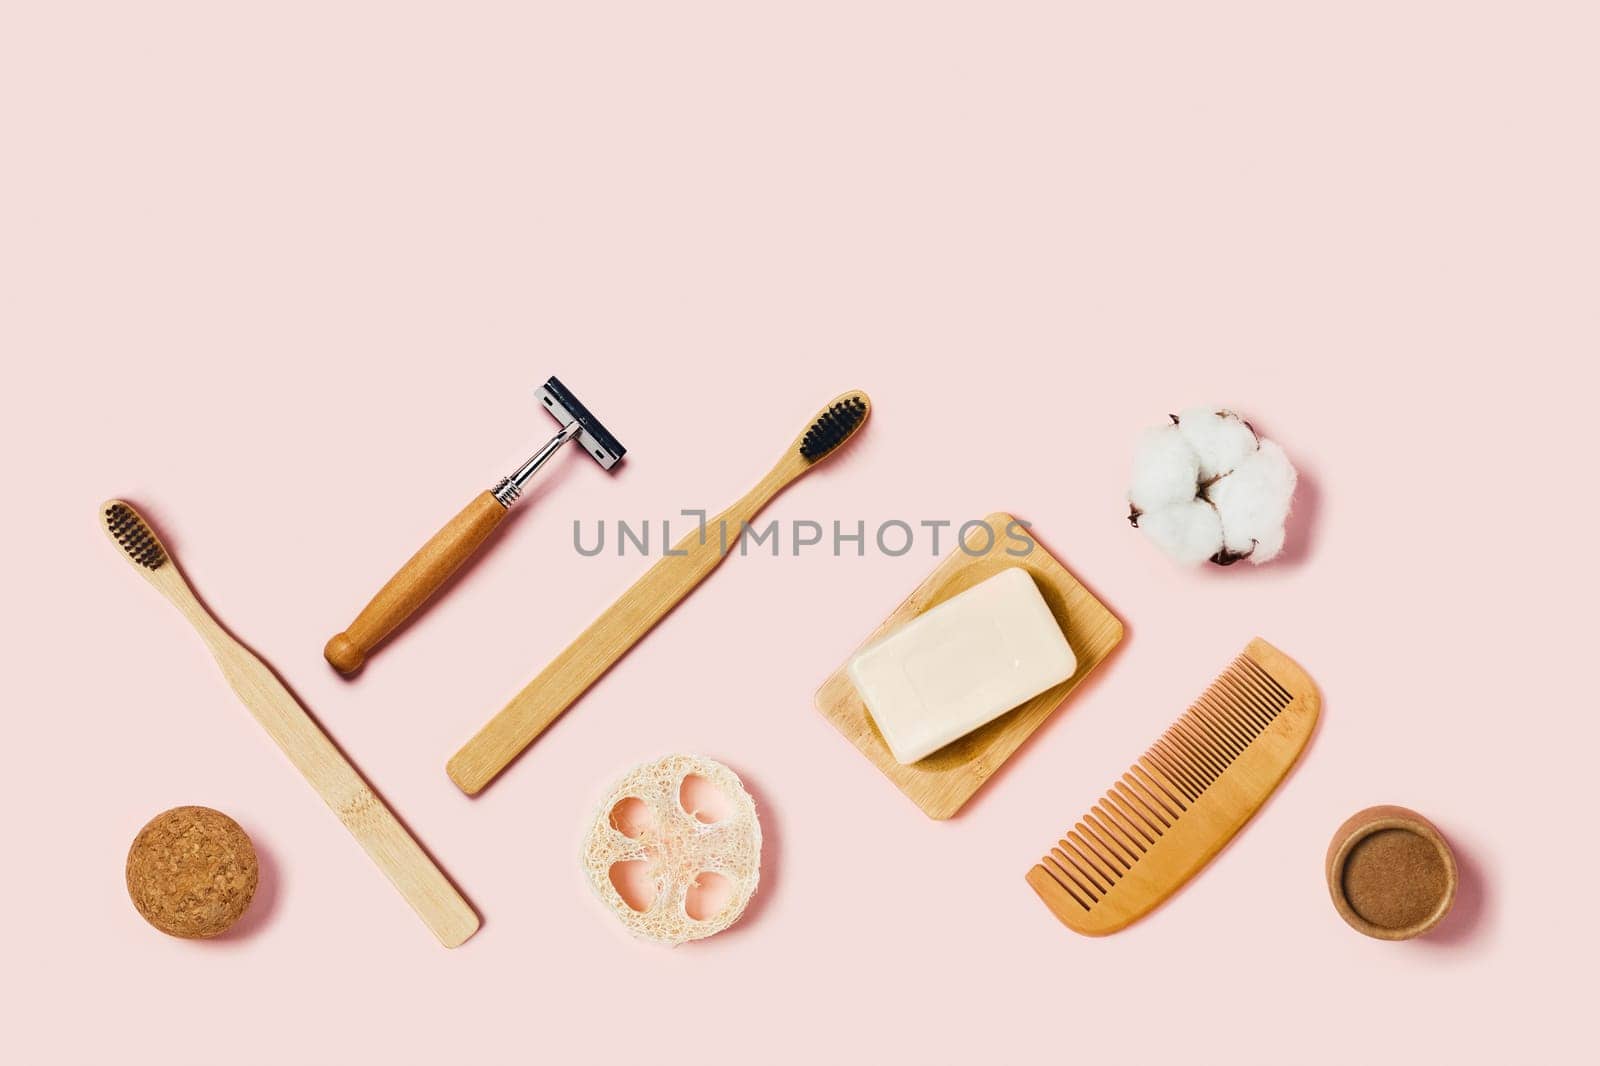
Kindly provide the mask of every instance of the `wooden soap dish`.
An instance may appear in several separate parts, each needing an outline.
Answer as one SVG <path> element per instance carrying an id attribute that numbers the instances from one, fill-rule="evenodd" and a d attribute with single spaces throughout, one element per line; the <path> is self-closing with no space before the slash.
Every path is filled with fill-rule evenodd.
<path id="1" fill-rule="evenodd" d="M 1036 540 L 1026 556 L 1010 555 L 1019 545 L 1007 532 L 1015 518 L 1003 512 L 986 517 L 988 550 L 976 555 L 985 544 L 985 533 L 975 527 L 961 547 L 942 560 L 929 577 L 863 642 L 862 648 L 931 608 L 1012 566 L 1029 571 L 1078 659 L 1075 675 L 977 730 L 914 764 L 904 766 L 894 758 L 848 676 L 847 663 L 834 672 L 816 693 L 816 708 L 931 819 L 952 817 L 1083 680 L 1110 654 L 1123 637 L 1123 624 Z"/>
<path id="2" fill-rule="evenodd" d="M 1382 805 L 1361 810 L 1340 826 L 1331 841 L 1325 863 L 1327 881 L 1334 906 L 1349 925 L 1365 935 L 1384 940 L 1404 940 L 1424 934 L 1441 922 L 1452 906 L 1460 876 L 1451 847 L 1434 825 L 1418 813 L 1400 806 Z"/>

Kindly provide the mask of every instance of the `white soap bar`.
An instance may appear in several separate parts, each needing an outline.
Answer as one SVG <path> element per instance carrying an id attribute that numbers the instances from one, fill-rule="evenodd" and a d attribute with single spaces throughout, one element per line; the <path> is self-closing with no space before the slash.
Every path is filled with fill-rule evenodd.
<path id="1" fill-rule="evenodd" d="M 1040 693 L 1070 678 L 1076 671 L 1076 658 L 1031 576 L 1022 568 L 1010 568 L 933 608 L 859 652 L 849 664 L 849 676 L 898 762 L 910 764 L 989 722 Z"/>

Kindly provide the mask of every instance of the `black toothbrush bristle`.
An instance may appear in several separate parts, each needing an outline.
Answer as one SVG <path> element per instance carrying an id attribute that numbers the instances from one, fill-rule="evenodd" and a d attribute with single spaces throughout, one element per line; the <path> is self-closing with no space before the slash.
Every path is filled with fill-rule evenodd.
<path id="1" fill-rule="evenodd" d="M 141 517 L 131 508 L 121 503 L 114 503 L 105 510 L 104 519 L 108 530 L 130 559 L 147 569 L 156 570 L 168 560 L 160 543 Z"/>
<path id="2" fill-rule="evenodd" d="M 825 410 L 805 433 L 800 446 L 800 453 L 808 462 L 815 462 L 829 453 L 847 438 L 861 423 L 866 416 L 868 406 L 860 396 L 852 396 L 842 401 L 835 403 Z"/>

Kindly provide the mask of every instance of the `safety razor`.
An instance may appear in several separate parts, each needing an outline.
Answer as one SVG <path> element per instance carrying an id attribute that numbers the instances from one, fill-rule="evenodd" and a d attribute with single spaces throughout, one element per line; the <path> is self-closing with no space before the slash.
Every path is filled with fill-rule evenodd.
<path id="1" fill-rule="evenodd" d="M 535 392 L 539 403 L 559 422 L 560 429 L 525 462 L 491 488 L 479 494 L 424 545 L 387 582 L 346 629 L 329 640 L 324 648 L 325 659 L 342 674 L 349 675 L 360 669 L 372 651 L 430 599 L 483 544 L 521 497 L 529 481 L 570 441 L 576 441 L 579 448 L 608 472 L 626 455 L 626 449 L 554 375 Z"/>

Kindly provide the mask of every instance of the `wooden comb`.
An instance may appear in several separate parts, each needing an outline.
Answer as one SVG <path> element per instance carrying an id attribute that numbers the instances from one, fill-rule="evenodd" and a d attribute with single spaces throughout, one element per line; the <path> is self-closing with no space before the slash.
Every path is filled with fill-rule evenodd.
<path id="1" fill-rule="evenodd" d="M 1310 677 L 1284 654 L 1258 637 L 1247 648 L 1027 875 L 1027 881 L 1065 926 L 1093 937 L 1119 931 L 1159 906 L 1213 858 L 1265 802 L 1304 750 L 1319 714 L 1320 699 Z"/>

